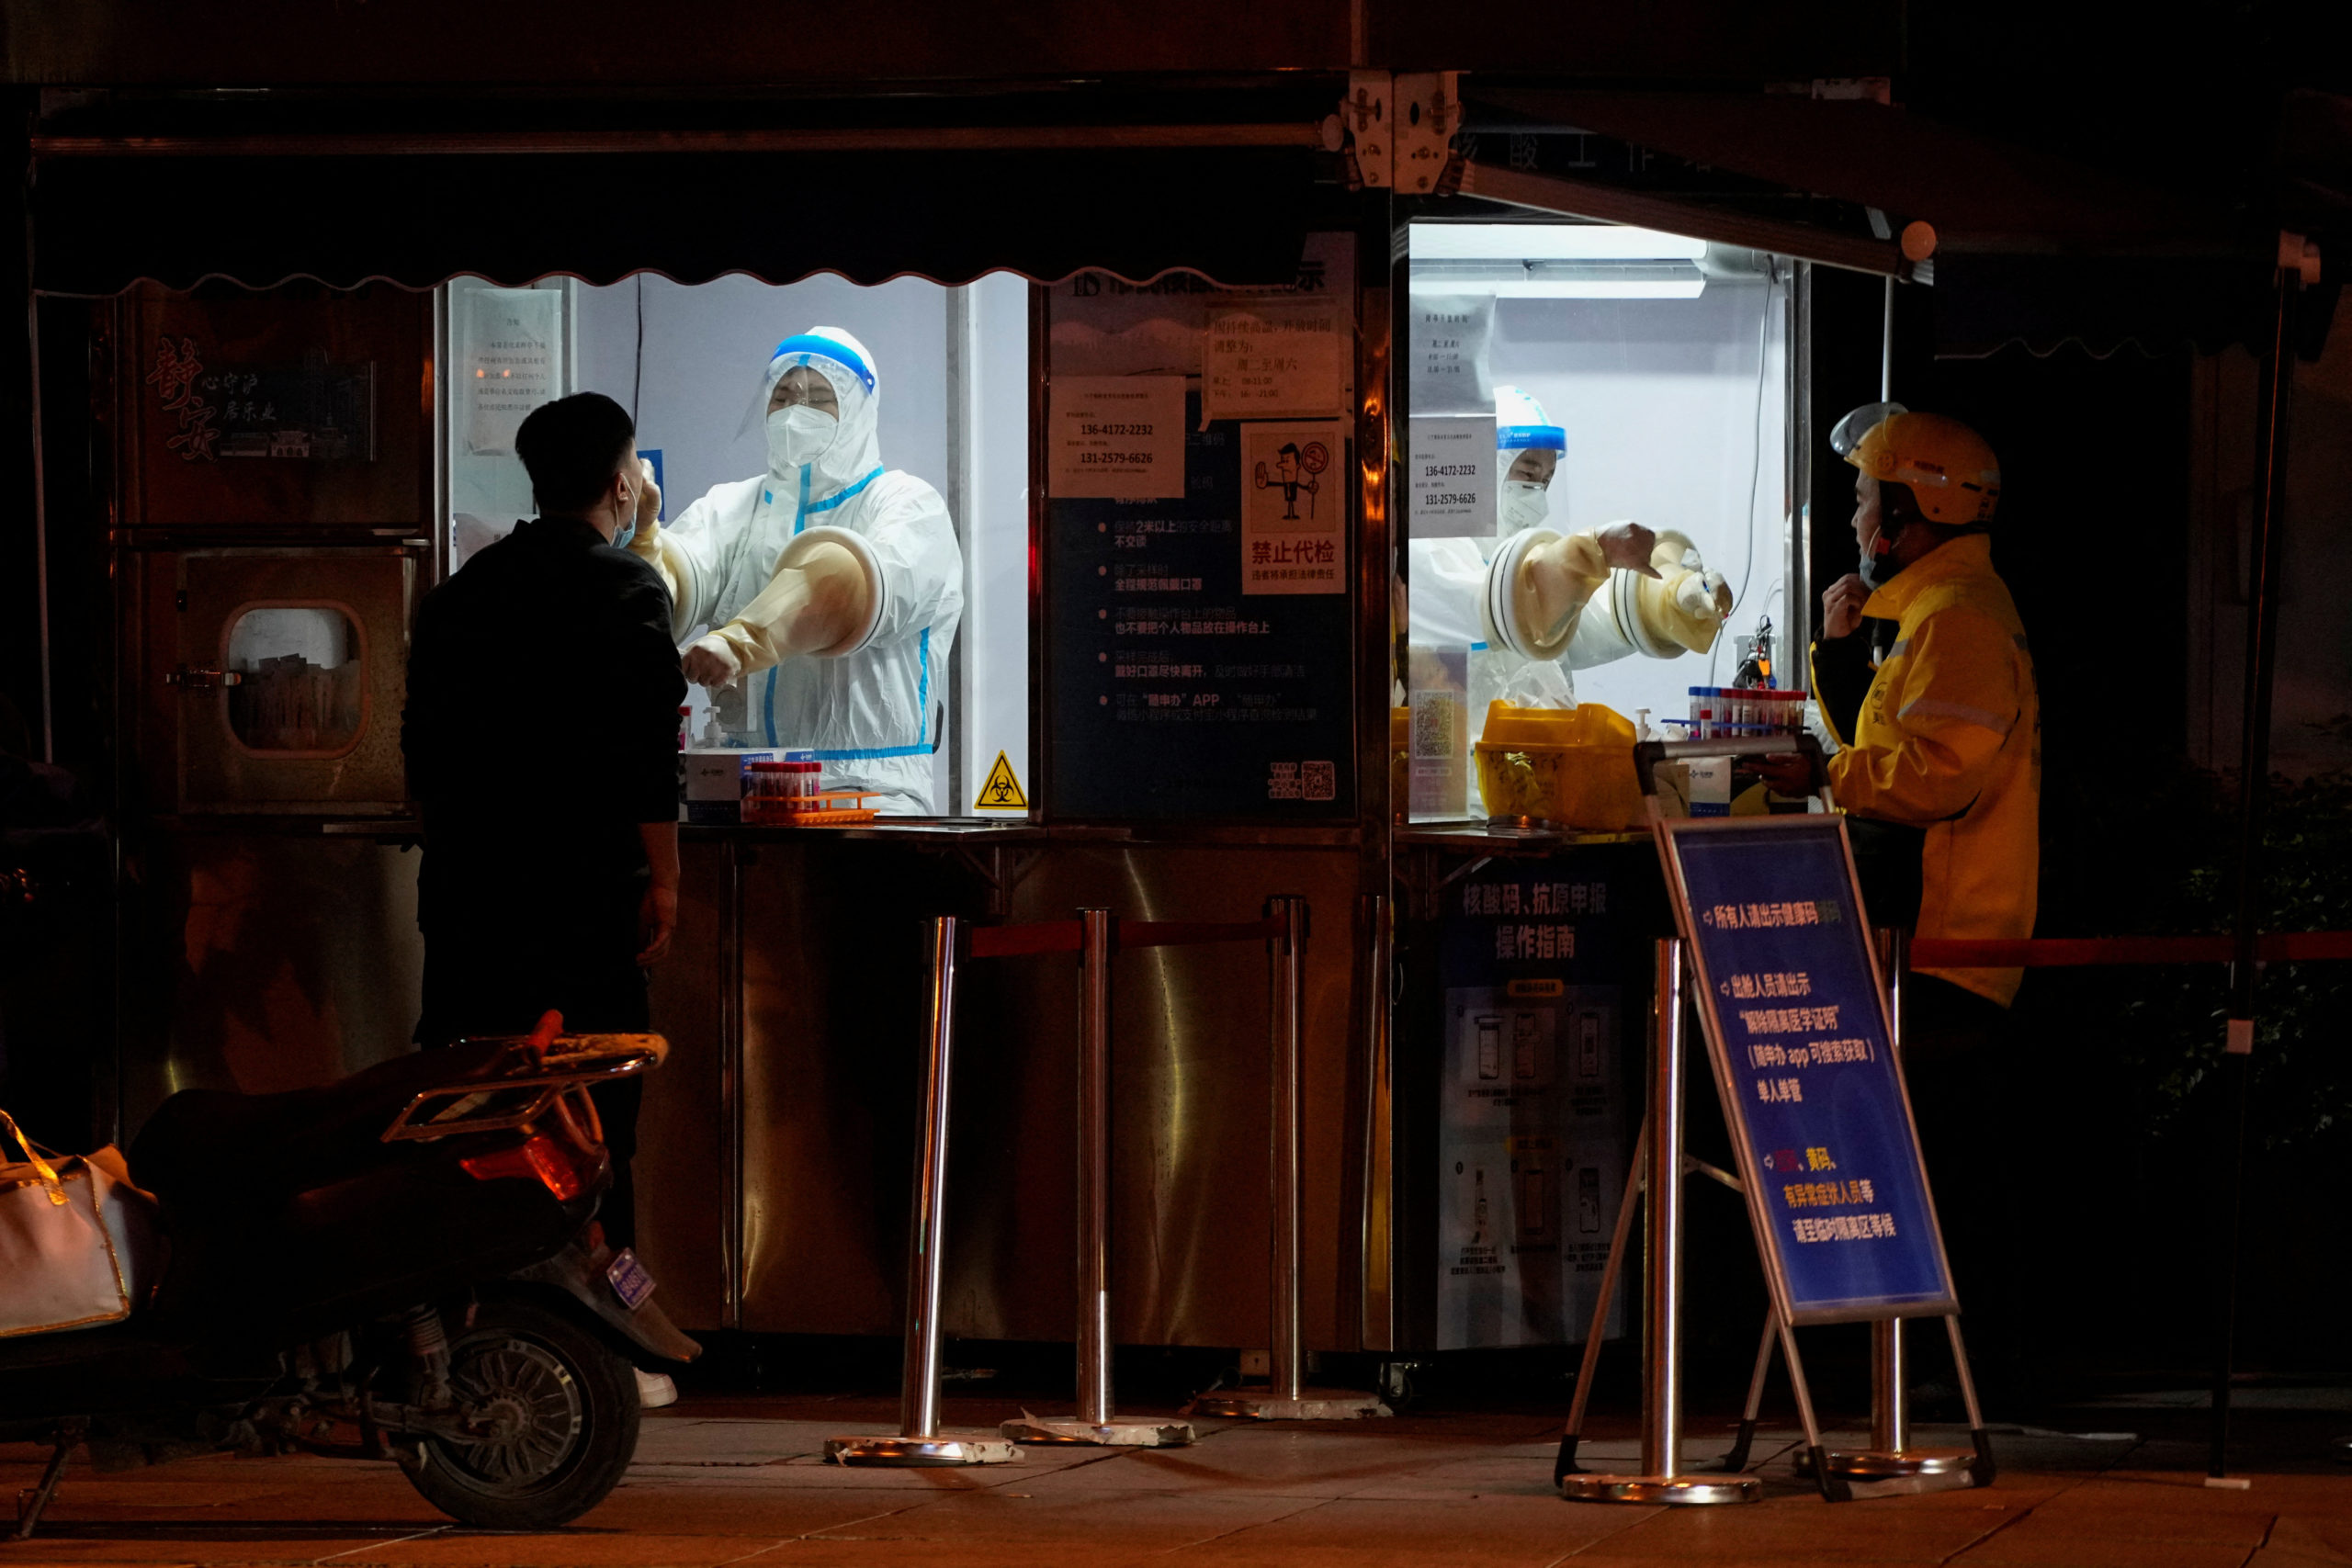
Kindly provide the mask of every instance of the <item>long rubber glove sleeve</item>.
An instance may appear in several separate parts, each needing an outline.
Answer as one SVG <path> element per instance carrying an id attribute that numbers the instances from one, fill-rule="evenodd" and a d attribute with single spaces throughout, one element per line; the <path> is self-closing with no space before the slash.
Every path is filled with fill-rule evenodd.
<path id="1" fill-rule="evenodd" d="M 639 526 L 627 547 L 653 569 L 670 592 L 673 642 L 679 639 L 699 621 L 695 601 L 696 578 L 691 558 L 680 542 L 662 528 L 659 522 L 650 522 Z"/>
<path id="2" fill-rule="evenodd" d="M 1566 535 L 1531 548 L 1522 561 L 1518 581 L 1511 586 L 1521 626 L 1540 629 L 1544 642 L 1555 637 L 1571 616 L 1580 613 L 1597 588 L 1608 580 L 1610 568 L 1601 546 L 1594 533 L 1589 530 Z"/>
<path id="3" fill-rule="evenodd" d="M 1718 576 L 1713 581 L 1688 538 L 1677 532 L 1663 531 L 1650 558 L 1658 577 L 1640 579 L 1634 585 L 1635 608 L 1652 639 L 1673 643 L 1695 654 L 1709 651 L 1732 607 L 1733 593 Z"/>
<path id="4" fill-rule="evenodd" d="M 733 619 L 709 635 L 726 646 L 736 661 L 738 679 L 802 654 L 821 654 L 854 636 L 870 616 L 873 589 L 863 566 L 847 547 L 831 543 L 813 546 L 796 564 L 779 569 L 769 584 Z"/>

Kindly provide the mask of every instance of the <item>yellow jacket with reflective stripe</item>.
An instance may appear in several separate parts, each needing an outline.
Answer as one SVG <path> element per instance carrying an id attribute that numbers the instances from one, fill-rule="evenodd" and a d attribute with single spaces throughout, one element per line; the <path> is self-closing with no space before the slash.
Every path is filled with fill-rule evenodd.
<path id="1" fill-rule="evenodd" d="M 1854 815 L 1925 828 L 1919 938 L 2024 939 L 2032 935 L 2037 902 L 2041 755 L 2039 703 L 2026 637 L 2010 594 L 1991 566 L 1989 538 L 1971 534 L 1944 544 L 1873 592 L 1863 615 L 1897 622 L 1896 637 L 1865 695 L 1851 739 L 1827 764 L 1835 802 Z M 1923 970 L 2007 1006 L 2022 977 L 2018 969 Z"/>

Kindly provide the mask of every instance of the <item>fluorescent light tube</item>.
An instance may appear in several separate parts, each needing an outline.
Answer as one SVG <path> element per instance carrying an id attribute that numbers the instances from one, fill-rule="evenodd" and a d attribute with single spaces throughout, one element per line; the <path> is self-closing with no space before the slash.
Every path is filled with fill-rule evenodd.
<path id="1" fill-rule="evenodd" d="M 1460 295 L 1528 299 L 1692 299 L 1703 293 L 1706 280 L 1699 267 L 1689 260 L 1549 260 L 1528 263 L 1448 260 L 1416 262 L 1411 270 L 1410 292 L 1419 296 Z"/>
<path id="2" fill-rule="evenodd" d="M 1512 262 L 1597 260 L 1676 260 L 1695 262 L 1705 256 L 1705 241 L 1623 225 L 1564 223 L 1413 223 L 1408 228 L 1408 255 L 1414 260 L 1455 260 Z"/>
<path id="3" fill-rule="evenodd" d="M 1578 280 L 1558 279 L 1497 284 L 1492 290 L 1497 298 L 1531 299 L 1693 299 L 1702 295 L 1705 279 L 1696 277 L 1688 279 L 1655 280 Z"/>

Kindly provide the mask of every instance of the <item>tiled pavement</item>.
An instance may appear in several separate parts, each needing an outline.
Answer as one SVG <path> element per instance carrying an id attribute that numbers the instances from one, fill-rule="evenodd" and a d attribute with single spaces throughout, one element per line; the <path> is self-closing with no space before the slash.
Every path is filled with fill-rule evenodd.
<path id="1" fill-rule="evenodd" d="M 854 1471 L 823 1462 L 820 1445 L 832 1432 L 888 1429 L 891 1414 L 882 1402 L 764 1399 L 691 1402 L 648 1419 L 636 1466 L 612 1498 L 569 1529 L 537 1535 L 455 1528 L 424 1503 L 391 1467 L 300 1457 L 190 1461 L 101 1479 L 73 1469 L 40 1537 L 0 1546 L 0 1568 L 34 1564 L 332 1564 L 338 1568 L 719 1568 L 723 1565 L 1029 1568 L 1154 1560 L 1178 1565 L 1385 1568 L 1390 1563 L 1604 1567 L 1960 1563 L 1971 1568 L 2352 1568 L 2352 1472 L 2319 1461 L 2255 1477 L 2245 1492 L 2204 1488 L 2199 1453 L 2188 1444 L 2024 1432 L 2000 1438 L 2001 1478 L 1995 1487 L 1828 1506 L 1791 1473 L 1788 1433 L 1757 1448 L 1768 1497 L 1758 1506 L 1680 1510 L 1567 1504 L 1549 1485 L 1556 1422 L 1548 1416 L 1481 1415 L 1291 1427 L 1208 1424 L 1194 1448 L 1163 1451 L 1033 1450 L 1023 1463 L 978 1470 Z M 12 1493 L 36 1479 L 37 1451 L 0 1447 L 0 1484 Z M 950 1419 L 988 1426 L 1012 1410 L 958 1400 Z M 1632 1443 L 1599 1440 L 1586 1456 L 1631 1463 Z"/>

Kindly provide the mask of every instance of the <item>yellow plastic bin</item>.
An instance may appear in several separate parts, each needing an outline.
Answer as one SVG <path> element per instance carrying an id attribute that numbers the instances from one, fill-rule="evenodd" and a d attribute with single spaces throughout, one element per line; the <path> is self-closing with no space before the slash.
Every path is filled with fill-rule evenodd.
<path id="1" fill-rule="evenodd" d="M 1585 704 L 1572 709 L 1523 708 L 1498 700 L 1490 704 L 1483 732 L 1473 751 L 1488 818 L 1543 821 L 1586 831 L 1624 831 L 1643 828 L 1645 818 L 1633 757 L 1636 731 L 1631 722 L 1604 705 Z"/>

